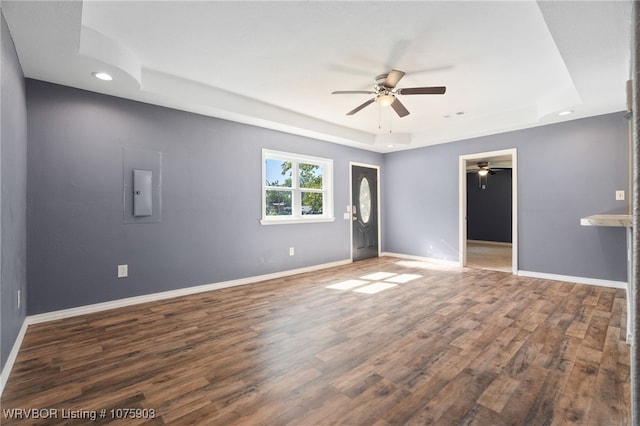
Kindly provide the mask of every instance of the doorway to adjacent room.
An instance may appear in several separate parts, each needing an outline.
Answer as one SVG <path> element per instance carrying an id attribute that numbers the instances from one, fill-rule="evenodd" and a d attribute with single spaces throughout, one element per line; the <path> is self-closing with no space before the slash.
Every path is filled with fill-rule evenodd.
<path id="1" fill-rule="evenodd" d="M 459 191 L 460 239 L 460 265 L 477 268 L 517 273 L 518 249 L 517 240 L 517 166 L 516 149 L 508 149 L 460 156 L 460 187 Z"/>

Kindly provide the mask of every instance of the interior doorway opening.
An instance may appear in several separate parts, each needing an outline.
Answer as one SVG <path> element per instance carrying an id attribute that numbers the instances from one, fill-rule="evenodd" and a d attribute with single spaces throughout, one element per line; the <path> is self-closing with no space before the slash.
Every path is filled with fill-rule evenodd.
<path id="1" fill-rule="evenodd" d="M 518 269 L 517 206 L 517 153 L 515 148 L 506 150 L 486 152 L 460 156 L 460 205 L 459 209 L 460 219 L 460 252 L 459 261 L 461 266 L 510 272 L 516 274 Z"/>

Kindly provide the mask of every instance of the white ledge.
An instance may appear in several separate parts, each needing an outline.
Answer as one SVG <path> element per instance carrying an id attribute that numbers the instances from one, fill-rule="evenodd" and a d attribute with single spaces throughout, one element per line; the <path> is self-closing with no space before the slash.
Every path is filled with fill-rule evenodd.
<path id="1" fill-rule="evenodd" d="M 633 218 L 632 215 L 624 214 L 596 214 L 598 215 L 593 215 L 580 219 L 580 224 L 583 226 L 592 226 L 615 227 L 632 227 L 632 222 Z"/>
<path id="2" fill-rule="evenodd" d="M 264 219 L 260 220 L 261 225 L 273 225 L 292 224 L 311 223 L 334 222 L 336 217 L 331 217 L 329 218 L 325 218 L 303 219 Z"/>

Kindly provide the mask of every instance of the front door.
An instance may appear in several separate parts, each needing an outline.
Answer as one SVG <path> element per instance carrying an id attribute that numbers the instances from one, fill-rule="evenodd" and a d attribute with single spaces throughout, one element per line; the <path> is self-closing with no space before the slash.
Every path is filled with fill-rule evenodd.
<path id="1" fill-rule="evenodd" d="M 377 169 L 352 165 L 352 198 L 351 202 L 352 214 L 352 227 L 353 261 L 361 260 L 378 256 L 378 194 Z"/>

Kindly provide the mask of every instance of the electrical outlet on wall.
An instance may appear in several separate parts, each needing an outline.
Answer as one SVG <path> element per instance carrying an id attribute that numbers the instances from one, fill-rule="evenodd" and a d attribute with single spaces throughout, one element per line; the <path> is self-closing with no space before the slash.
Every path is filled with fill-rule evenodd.
<path id="1" fill-rule="evenodd" d="M 294 247 L 290 247 L 289 250 L 289 254 L 290 256 L 294 256 L 295 252 L 295 251 Z"/>
<path id="2" fill-rule="evenodd" d="M 624 201 L 625 199 L 625 191 L 623 190 L 616 190 L 615 195 L 615 199 L 619 201 Z"/>
<path id="3" fill-rule="evenodd" d="M 117 277 L 119 278 L 123 278 L 128 277 L 128 265 L 126 264 L 122 264 L 124 265 L 118 265 L 117 270 Z"/>

